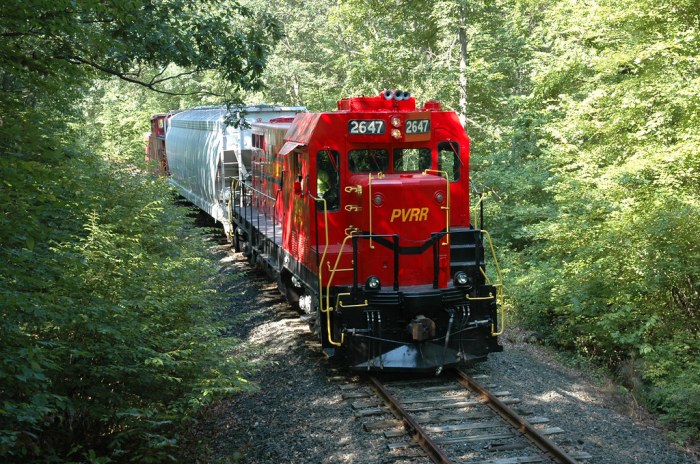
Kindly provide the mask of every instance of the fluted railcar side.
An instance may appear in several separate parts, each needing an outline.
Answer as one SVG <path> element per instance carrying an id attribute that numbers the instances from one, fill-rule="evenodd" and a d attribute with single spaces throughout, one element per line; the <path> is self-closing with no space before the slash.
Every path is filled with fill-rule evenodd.
<path id="1" fill-rule="evenodd" d="M 176 113 L 169 117 L 164 142 L 167 148 L 164 162 L 167 167 L 168 180 L 184 197 L 207 213 L 223 225 L 228 235 L 232 231 L 228 210 L 229 192 L 233 181 L 242 181 L 246 178 L 251 167 L 251 151 L 252 147 L 251 130 L 247 125 L 252 122 L 262 122 L 283 116 L 292 116 L 300 112 L 305 111 L 305 107 L 284 107 L 268 105 L 254 105 L 231 109 L 223 106 L 194 108 Z M 227 123 L 232 119 L 239 119 L 243 117 L 243 124 L 235 127 Z"/>

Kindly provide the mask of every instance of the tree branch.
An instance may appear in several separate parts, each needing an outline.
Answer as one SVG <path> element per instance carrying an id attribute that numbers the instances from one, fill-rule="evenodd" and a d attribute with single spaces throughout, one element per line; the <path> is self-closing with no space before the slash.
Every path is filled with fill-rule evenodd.
<path id="1" fill-rule="evenodd" d="M 184 76 L 197 74 L 198 71 L 188 71 L 180 73 L 176 75 L 163 78 L 159 79 L 156 79 L 158 75 L 162 75 L 165 70 L 164 68 L 160 73 L 155 76 L 154 77 L 149 83 L 149 85 L 156 85 L 169 80 L 176 79 L 177 79 Z"/>
<path id="2" fill-rule="evenodd" d="M 180 73 L 177 75 L 160 79 L 157 79 L 157 76 L 162 75 L 165 69 L 156 75 L 149 83 L 129 76 L 128 73 L 121 72 L 99 64 L 95 62 L 76 55 L 60 55 L 56 57 L 62 59 L 74 64 L 80 64 L 88 66 L 107 74 L 115 76 L 125 81 L 139 85 L 158 93 L 174 96 L 185 96 L 205 94 L 216 96 L 223 96 L 216 93 L 199 91 L 195 92 L 173 92 L 157 88 L 156 85 L 166 81 L 189 75 L 196 74 L 196 71 L 189 71 Z"/>

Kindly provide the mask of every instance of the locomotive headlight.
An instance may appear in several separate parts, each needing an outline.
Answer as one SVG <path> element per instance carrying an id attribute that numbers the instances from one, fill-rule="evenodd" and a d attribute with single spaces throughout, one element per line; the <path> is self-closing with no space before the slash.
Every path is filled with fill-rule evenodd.
<path id="1" fill-rule="evenodd" d="M 366 283 L 366 287 L 368 291 L 369 290 L 375 291 L 380 289 L 381 287 L 381 283 L 379 278 L 375 276 L 371 276 L 367 279 Z"/>
<path id="2" fill-rule="evenodd" d="M 395 128 L 396 129 L 392 129 L 391 132 L 392 137 L 396 139 L 400 139 L 401 137 L 401 132 L 399 129 Z"/>
<path id="3" fill-rule="evenodd" d="M 463 286 L 467 285 L 469 283 L 469 279 L 468 275 L 464 272 L 460 271 L 455 274 L 454 278 L 454 282 L 456 285 Z"/>
<path id="4" fill-rule="evenodd" d="M 401 126 L 401 120 L 399 117 L 395 116 L 391 118 L 391 125 L 396 128 L 397 128 Z"/>

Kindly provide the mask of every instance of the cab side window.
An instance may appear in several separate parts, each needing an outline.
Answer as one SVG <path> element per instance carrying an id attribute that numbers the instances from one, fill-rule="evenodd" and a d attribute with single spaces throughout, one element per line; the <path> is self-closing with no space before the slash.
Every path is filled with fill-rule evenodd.
<path id="1" fill-rule="evenodd" d="M 317 196 L 325 200 L 328 211 L 333 211 L 338 210 L 340 203 L 340 194 L 339 153 L 334 150 L 322 150 L 317 153 Z M 321 209 L 324 203 L 320 203 Z"/>
<path id="2" fill-rule="evenodd" d="M 460 171 L 461 161 L 459 157 L 459 146 L 458 142 L 447 141 L 438 143 L 438 170 L 446 172 L 450 181 L 452 182 L 458 180 L 460 176 Z"/>

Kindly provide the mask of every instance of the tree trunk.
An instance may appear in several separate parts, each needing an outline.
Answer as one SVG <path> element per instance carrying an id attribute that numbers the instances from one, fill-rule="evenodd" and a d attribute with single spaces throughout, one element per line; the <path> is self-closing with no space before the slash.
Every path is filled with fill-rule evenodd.
<path id="1" fill-rule="evenodd" d="M 466 2 L 462 2 L 459 9 L 458 34 L 460 49 L 459 74 L 459 103 L 458 114 L 462 126 L 466 128 L 467 123 L 468 97 L 467 91 L 468 81 L 467 74 L 468 58 L 468 54 L 467 50 L 468 40 L 466 28 L 467 24 L 467 7 Z"/>

